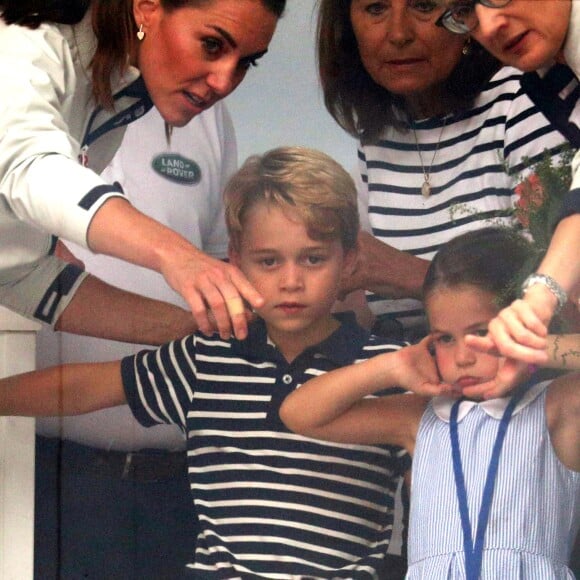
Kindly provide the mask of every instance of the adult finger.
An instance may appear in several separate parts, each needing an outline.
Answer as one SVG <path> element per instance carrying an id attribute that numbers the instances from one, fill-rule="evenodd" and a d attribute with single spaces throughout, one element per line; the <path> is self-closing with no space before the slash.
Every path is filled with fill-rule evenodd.
<path id="1" fill-rule="evenodd" d="M 230 266 L 229 278 L 231 283 L 235 287 L 234 291 L 240 295 L 249 305 L 251 309 L 257 309 L 264 305 L 264 299 L 261 295 L 247 279 L 241 271 L 234 266 Z M 227 296 L 232 297 L 228 293 Z"/>
<path id="2" fill-rule="evenodd" d="M 230 299 L 240 298 L 233 285 L 222 282 L 221 288 L 211 281 L 203 284 L 202 289 L 207 308 L 210 310 L 219 334 L 222 339 L 227 340 L 232 336 L 233 328 L 233 324 L 226 296 Z"/>
<path id="3" fill-rule="evenodd" d="M 193 316 L 198 326 L 199 331 L 209 336 L 209 335 L 213 334 L 216 328 L 216 324 L 212 321 L 208 315 L 207 305 L 199 292 L 195 291 L 188 294 L 188 303 Z"/>
<path id="4" fill-rule="evenodd" d="M 490 332 L 496 343 L 502 338 L 504 331 L 511 341 L 533 348 L 545 348 L 545 338 L 548 333 L 547 328 L 543 322 L 527 304 L 520 300 L 513 303 L 513 305 L 501 311 L 496 318 L 491 321 L 489 326 Z"/>
<path id="5" fill-rule="evenodd" d="M 506 323 L 503 318 L 496 318 L 489 323 L 489 336 L 493 341 L 499 352 L 502 356 L 523 360 L 528 363 L 539 362 L 535 360 L 529 360 L 530 356 L 534 359 L 541 352 L 545 350 L 546 346 L 546 338 L 535 335 L 533 339 L 524 341 L 524 337 L 528 333 L 519 322 Z"/>
<path id="6" fill-rule="evenodd" d="M 235 297 L 226 298 L 226 305 L 232 324 L 235 337 L 240 340 L 246 339 L 247 335 L 248 315 L 252 313 L 248 310 L 244 301 L 240 296 L 233 296 Z"/>

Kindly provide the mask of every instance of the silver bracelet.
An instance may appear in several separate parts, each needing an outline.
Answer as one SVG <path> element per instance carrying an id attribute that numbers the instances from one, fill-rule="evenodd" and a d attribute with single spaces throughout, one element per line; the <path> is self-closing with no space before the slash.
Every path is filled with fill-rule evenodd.
<path id="1" fill-rule="evenodd" d="M 531 286 L 537 284 L 541 284 L 548 288 L 557 299 L 558 304 L 555 313 L 556 314 L 561 311 L 568 299 L 567 294 L 557 281 L 548 275 L 533 273 L 523 283 L 521 288 L 523 296 Z"/>

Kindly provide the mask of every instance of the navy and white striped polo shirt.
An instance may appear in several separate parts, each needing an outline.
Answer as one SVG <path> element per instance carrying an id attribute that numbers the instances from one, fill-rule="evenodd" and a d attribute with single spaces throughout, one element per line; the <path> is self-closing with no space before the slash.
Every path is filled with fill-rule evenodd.
<path id="1" fill-rule="evenodd" d="M 393 498 L 400 475 L 409 467 L 408 455 L 399 448 L 384 446 L 342 445 L 309 439 L 289 432 L 278 417 L 279 407 L 286 395 L 313 376 L 402 346 L 372 336 L 354 323 L 352 316 L 341 316 L 342 326 L 321 344 L 307 349 L 289 365 L 269 340 L 262 320 L 252 325 L 246 341 L 228 340 L 196 334 L 154 350 L 123 359 L 122 372 L 128 400 L 137 419 L 145 425 L 174 422 L 187 434 L 189 481 L 200 524 L 195 560 L 187 566 L 203 578 L 332 579 L 378 579 L 393 525 Z"/>

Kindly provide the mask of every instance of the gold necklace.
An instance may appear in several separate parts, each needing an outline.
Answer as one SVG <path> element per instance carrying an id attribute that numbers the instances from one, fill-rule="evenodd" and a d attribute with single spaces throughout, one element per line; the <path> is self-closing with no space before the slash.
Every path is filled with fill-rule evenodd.
<path id="1" fill-rule="evenodd" d="M 422 197 L 428 198 L 431 194 L 432 189 L 430 184 L 431 170 L 437 154 L 445 127 L 447 119 L 444 119 L 444 121 L 440 131 L 437 143 L 428 169 L 425 167 L 421 150 L 419 144 L 415 127 L 413 122 L 412 127 L 417 150 L 423 173 L 424 180 L 421 189 Z"/>

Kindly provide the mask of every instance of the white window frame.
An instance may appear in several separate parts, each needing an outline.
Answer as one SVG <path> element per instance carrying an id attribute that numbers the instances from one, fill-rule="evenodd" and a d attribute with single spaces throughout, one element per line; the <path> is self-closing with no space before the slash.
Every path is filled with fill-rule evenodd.
<path id="1" fill-rule="evenodd" d="M 31 418 L 11 417 L 0 417 L 0 580 L 33 580 L 34 571 L 34 466 L 35 440 L 35 420 Z M 0 377 L 35 370 L 36 333 L 40 328 L 39 324 L 28 320 L 0 306 Z"/>

